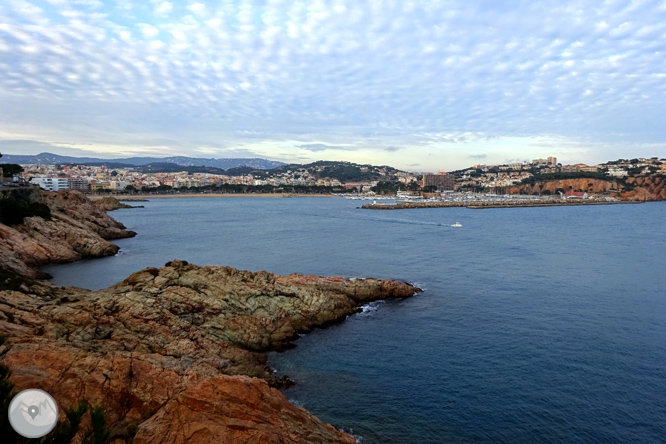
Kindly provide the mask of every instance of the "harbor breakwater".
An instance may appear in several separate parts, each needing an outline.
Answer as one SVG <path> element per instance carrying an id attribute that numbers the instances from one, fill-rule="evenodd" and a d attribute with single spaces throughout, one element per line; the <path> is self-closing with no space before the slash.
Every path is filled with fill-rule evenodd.
<path id="1" fill-rule="evenodd" d="M 634 204 L 643 202 L 611 201 L 604 201 L 576 199 L 577 200 L 560 200 L 538 201 L 518 201 L 514 200 L 500 201 L 449 202 L 399 202 L 392 204 L 379 204 L 375 203 L 363 205 L 361 209 L 384 210 L 416 209 L 423 208 L 446 208 L 453 207 L 457 208 L 462 207 L 472 209 L 511 208 L 536 207 L 567 206 L 600 205 Z"/>

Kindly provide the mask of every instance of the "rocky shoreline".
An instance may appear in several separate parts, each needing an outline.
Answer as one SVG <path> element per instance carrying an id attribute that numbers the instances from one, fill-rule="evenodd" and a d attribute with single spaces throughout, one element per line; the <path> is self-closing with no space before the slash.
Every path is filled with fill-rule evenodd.
<path id="1" fill-rule="evenodd" d="M 27 217 L 19 224 L 8 226 L 0 223 L 0 269 L 12 272 L 30 278 L 46 278 L 35 268 L 50 263 L 64 263 L 85 259 L 102 257 L 116 254 L 119 248 L 108 240 L 134 237 L 136 232 L 125 230 L 125 226 L 107 215 L 103 209 L 95 205 L 82 194 L 75 191 L 47 192 L 35 188 L 11 190 L 3 194 L 4 198 L 32 204 L 41 204 L 47 207 L 50 214 L 50 220 L 39 217 Z"/>
<path id="2" fill-rule="evenodd" d="M 144 208 L 143 206 L 134 206 L 126 204 L 119 200 L 114 197 L 109 196 L 105 196 L 100 198 L 95 199 L 91 199 L 92 201 L 97 207 L 106 212 L 113 211 L 119 209 Z"/>
<path id="3" fill-rule="evenodd" d="M 292 405 L 277 389 L 290 381 L 275 374 L 267 365 L 266 351 L 289 348 L 298 335 L 337 322 L 358 311 L 361 305 L 374 300 L 409 297 L 421 290 L 400 281 L 293 275 L 283 276 L 267 272 L 253 272 L 218 266 L 198 266 L 175 260 L 160 268 L 147 268 L 106 289 L 97 291 L 54 286 L 44 281 L 26 279 L 19 288 L 0 291 L 0 333 L 9 339 L 0 348 L 0 362 L 10 368 L 17 391 L 29 387 L 43 389 L 55 396 L 63 410 L 82 399 L 104 407 L 113 435 L 113 443 L 355 443 L 355 438 L 324 423 L 305 410 Z M 26 220 L 25 227 L 13 228 L 28 238 L 38 245 L 41 239 L 28 228 L 46 229 L 53 224 L 63 231 L 66 222 L 78 231 L 82 222 L 69 214 L 72 200 L 84 210 L 75 212 L 81 216 L 89 209 L 99 223 L 99 213 L 72 193 L 44 193 L 55 215 L 52 221 Z M 26 267 L 44 260 L 40 258 L 23 261 Z M 100 235 L 92 225 L 87 229 Z M 0 250 L 11 244 L 5 241 Z"/>

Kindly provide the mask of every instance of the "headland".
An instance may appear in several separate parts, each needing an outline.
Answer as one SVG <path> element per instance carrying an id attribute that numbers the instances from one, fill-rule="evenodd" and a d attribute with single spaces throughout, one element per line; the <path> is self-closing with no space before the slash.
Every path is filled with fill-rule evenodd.
<path id="1" fill-rule="evenodd" d="M 77 260 L 74 253 L 59 256 L 37 255 L 41 246 L 48 252 L 61 243 L 65 251 L 79 252 L 65 239 L 81 237 L 94 246 L 105 241 L 98 232 L 113 220 L 83 195 L 71 192 L 38 192 L 50 212 L 50 221 L 40 216 L 29 216 L 11 228 L 0 224 L 0 230 L 13 234 L 0 245 L 5 257 L 24 260 L 20 268 L 3 267 L 0 295 L 0 334 L 7 338 L 0 348 L 0 364 L 9 367 L 16 391 L 30 387 L 46 390 L 59 402 L 62 413 L 84 399 L 92 405 L 103 406 L 114 443 L 341 443 L 354 444 L 355 438 L 321 421 L 302 408 L 294 406 L 276 389 L 292 383 L 287 377 L 278 376 L 267 365 L 266 351 L 287 349 L 300 334 L 341 321 L 372 300 L 411 297 L 421 290 L 401 281 L 296 275 L 283 276 L 263 271 L 253 272 L 218 266 L 198 266 L 175 260 L 159 268 L 147 268 L 106 289 L 93 291 L 72 287 L 57 287 L 42 279 L 31 267 L 54 260 Z M 48 242 L 38 234 L 43 230 L 64 235 Z M 113 232 L 119 237 L 134 235 L 115 224 Z M 81 221 L 89 210 L 95 223 Z M 98 255 L 114 254 L 114 249 L 100 250 Z M 30 277 L 19 272 L 25 269 L 34 271 Z M 29 242 L 31 249 L 20 246 Z"/>

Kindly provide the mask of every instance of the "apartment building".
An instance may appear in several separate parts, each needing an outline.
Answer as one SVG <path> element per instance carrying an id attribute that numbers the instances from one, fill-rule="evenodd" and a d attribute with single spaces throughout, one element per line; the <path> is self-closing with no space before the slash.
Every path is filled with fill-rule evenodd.
<path id="1" fill-rule="evenodd" d="M 68 178 L 48 177 L 34 177 L 31 179 L 31 183 L 36 184 L 45 190 L 52 191 L 58 191 L 68 189 L 69 187 Z"/>

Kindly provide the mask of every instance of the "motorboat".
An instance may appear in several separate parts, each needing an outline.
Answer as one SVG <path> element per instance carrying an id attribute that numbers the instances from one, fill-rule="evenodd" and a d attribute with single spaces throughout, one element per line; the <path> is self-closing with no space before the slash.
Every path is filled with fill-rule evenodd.
<path id="1" fill-rule="evenodd" d="M 460 222 L 455 222 L 457 223 L 451 225 L 451 227 L 462 227 L 462 224 L 458 223 Z"/>

